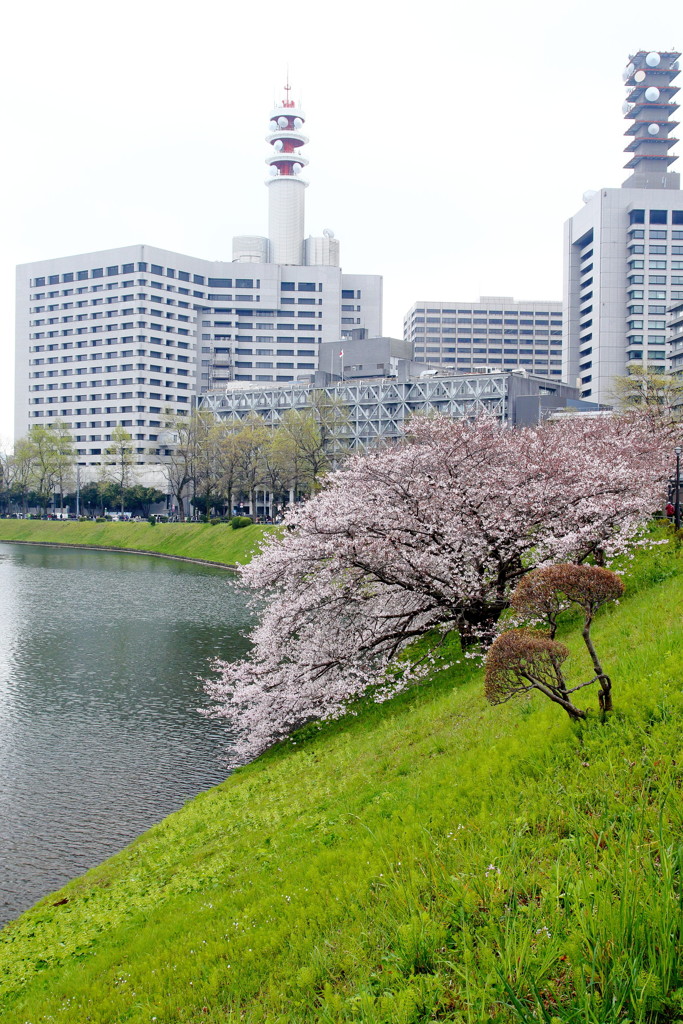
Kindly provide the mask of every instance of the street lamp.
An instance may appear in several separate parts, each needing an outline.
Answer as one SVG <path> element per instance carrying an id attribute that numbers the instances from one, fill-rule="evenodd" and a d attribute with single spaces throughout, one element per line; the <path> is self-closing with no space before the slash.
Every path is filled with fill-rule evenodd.
<path id="1" fill-rule="evenodd" d="M 676 463 L 675 499 L 674 507 L 675 511 L 674 515 L 675 529 L 678 531 L 681 525 L 680 492 L 680 466 L 681 446 L 675 447 Z"/>

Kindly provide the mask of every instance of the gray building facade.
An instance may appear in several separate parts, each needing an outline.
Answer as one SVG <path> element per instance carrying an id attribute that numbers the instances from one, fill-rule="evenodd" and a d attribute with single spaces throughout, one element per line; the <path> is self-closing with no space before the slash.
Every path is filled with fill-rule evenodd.
<path id="1" fill-rule="evenodd" d="M 221 391 L 204 394 L 198 406 L 222 418 L 244 418 L 255 412 L 271 426 L 276 426 L 285 411 L 292 409 L 303 411 L 312 407 L 312 395 L 324 395 L 347 409 L 347 423 L 342 440 L 347 448 L 365 450 L 375 445 L 399 440 L 404 435 L 409 419 L 416 414 L 441 414 L 455 419 L 491 415 L 513 426 L 524 426 L 540 422 L 557 410 L 597 411 L 598 405 L 579 401 L 577 389 L 557 381 L 520 372 L 455 375 L 432 370 L 407 380 L 373 378 L 341 381 L 321 386 L 315 383 L 296 383 L 257 387 L 246 385 L 228 385 Z"/>
<path id="2" fill-rule="evenodd" d="M 483 367 L 503 372 L 522 367 L 530 373 L 562 379 L 562 303 L 558 301 L 517 301 L 508 296 L 482 296 L 478 302 L 422 301 L 414 304 L 404 317 L 404 338 L 413 345 L 415 360 L 456 372 L 475 372 Z"/>

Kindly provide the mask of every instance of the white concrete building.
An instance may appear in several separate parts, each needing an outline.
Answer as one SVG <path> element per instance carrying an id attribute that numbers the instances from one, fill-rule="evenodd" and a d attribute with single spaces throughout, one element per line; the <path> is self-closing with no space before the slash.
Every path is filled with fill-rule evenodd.
<path id="1" fill-rule="evenodd" d="M 44 261 L 17 268 L 15 436 L 24 436 L 32 425 L 62 420 L 71 428 L 81 464 L 98 464 L 115 426 L 124 426 L 132 435 L 140 461 L 146 461 L 147 451 L 156 443 L 166 410 L 177 416 L 189 413 L 196 390 L 196 304 L 205 294 L 202 261 L 146 246 L 136 246 Z"/>
<path id="2" fill-rule="evenodd" d="M 683 296 L 683 195 L 678 174 L 667 169 L 676 158 L 669 151 L 677 140 L 671 135 L 676 123 L 670 119 L 678 105 L 672 100 L 679 89 L 672 84 L 678 73 L 678 52 L 641 51 L 631 57 L 623 76 L 629 91 L 623 110 L 628 123 L 627 167 L 633 172 L 620 188 L 608 188 L 584 193 L 584 208 L 566 222 L 564 248 L 564 356 L 563 379 L 580 386 L 582 396 L 598 402 L 610 402 L 613 378 L 626 373 L 630 363 L 645 364 L 658 371 L 667 370 L 666 310 L 671 303 Z"/>
<path id="3" fill-rule="evenodd" d="M 232 261 L 211 261 L 141 245 L 35 262 L 17 268 L 15 436 L 24 436 L 33 424 L 62 420 L 72 429 L 81 465 L 98 465 L 115 426 L 124 426 L 133 437 L 139 462 L 149 461 L 149 450 L 164 441 L 160 434 L 164 416 L 189 414 L 194 396 L 228 381 L 293 382 L 317 369 L 321 342 L 336 342 L 349 330 L 376 337 L 382 334 L 382 277 L 343 273 L 339 265 L 339 242 L 328 229 L 318 238 L 304 236 L 304 180 L 298 175 L 306 161 L 299 151 L 307 140 L 301 133 L 305 116 L 286 95 L 283 105 L 272 112 L 269 135 L 269 237 L 243 236 L 233 239 Z"/>
<path id="4" fill-rule="evenodd" d="M 506 371 L 519 367 L 533 373 L 552 378 L 562 378 L 562 304 L 558 301 L 516 301 L 508 296 L 482 296 L 478 302 L 422 301 L 414 304 L 404 317 L 404 338 L 412 343 L 415 360 L 461 373 L 475 372 L 483 367 Z"/>

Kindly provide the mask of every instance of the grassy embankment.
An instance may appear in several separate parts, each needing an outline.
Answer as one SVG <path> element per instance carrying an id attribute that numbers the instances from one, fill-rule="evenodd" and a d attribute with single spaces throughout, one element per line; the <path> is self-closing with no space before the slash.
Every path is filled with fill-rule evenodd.
<path id="1" fill-rule="evenodd" d="M 115 857 L 43 901 L 0 934 L 0 1018 L 4 1024 L 151 1022 L 369 1022 L 393 1024 L 428 1021 L 638 1024 L 683 1021 L 683 832 L 682 775 L 683 559 L 672 547 L 637 556 L 626 599 L 598 616 L 594 639 L 614 679 L 616 711 L 604 725 L 596 716 L 576 726 L 540 696 L 490 709 L 483 702 L 481 672 L 467 661 L 387 705 L 362 707 L 356 717 L 304 732 L 185 806 Z M 571 650 L 573 679 L 590 672 L 574 619 L 561 631 Z M 585 706 L 596 706 L 592 689 L 578 691 Z"/>
<path id="2" fill-rule="evenodd" d="M 0 519 L 0 541 L 21 541 L 106 547 L 127 550 L 135 550 L 202 560 L 223 564 L 246 563 L 252 555 L 264 532 L 272 528 L 254 524 L 242 529 L 234 530 L 227 524 L 220 525 L 180 523 L 151 525 L 147 523 L 108 522 L 107 523 Z"/>

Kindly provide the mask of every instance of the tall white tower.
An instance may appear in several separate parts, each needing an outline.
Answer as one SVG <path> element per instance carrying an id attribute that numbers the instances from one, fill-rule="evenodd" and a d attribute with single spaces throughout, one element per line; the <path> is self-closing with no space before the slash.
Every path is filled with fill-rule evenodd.
<path id="1" fill-rule="evenodd" d="M 271 261 L 277 264 L 300 265 L 304 264 L 304 192 L 308 183 L 299 176 L 303 168 L 309 162 L 300 153 L 300 148 L 309 141 L 301 132 L 305 119 L 303 113 L 289 97 L 290 87 L 288 83 L 285 87 L 286 95 L 281 107 L 275 108 L 271 115 L 270 126 L 271 131 L 266 140 L 272 147 L 272 152 L 266 161 L 270 166 L 271 179 L 267 181 L 269 192 L 269 232 Z"/>

